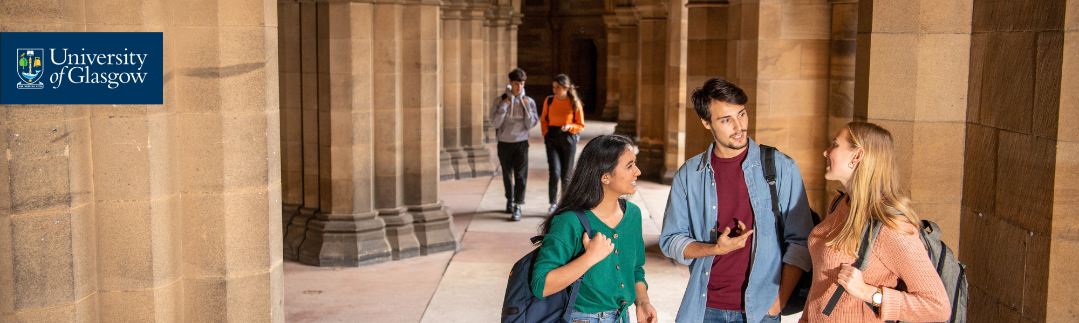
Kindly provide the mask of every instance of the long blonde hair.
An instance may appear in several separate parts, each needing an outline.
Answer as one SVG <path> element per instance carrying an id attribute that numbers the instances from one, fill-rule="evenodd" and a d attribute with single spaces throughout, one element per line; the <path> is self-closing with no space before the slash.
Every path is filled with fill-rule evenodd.
<path id="1" fill-rule="evenodd" d="M 911 206 L 911 201 L 907 192 L 901 187 L 896 168 L 895 150 L 890 132 L 876 124 L 864 122 L 849 122 L 846 127 L 849 133 L 848 142 L 855 149 L 861 148 L 864 152 L 861 161 L 855 169 L 849 184 L 850 210 L 840 233 L 826 244 L 838 251 L 844 252 L 851 256 L 856 255 L 859 250 L 863 231 L 870 219 L 876 219 L 895 231 L 913 235 L 915 232 L 906 232 L 900 228 L 895 216 L 904 216 L 920 230 L 921 222 Z"/>

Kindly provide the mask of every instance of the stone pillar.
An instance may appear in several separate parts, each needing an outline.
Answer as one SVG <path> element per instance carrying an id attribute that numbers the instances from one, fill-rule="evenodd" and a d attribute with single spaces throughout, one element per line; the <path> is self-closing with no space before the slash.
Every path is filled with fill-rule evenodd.
<path id="1" fill-rule="evenodd" d="M 420 254 L 424 255 L 436 252 L 456 249 L 458 235 L 448 208 L 444 207 L 438 199 L 439 188 L 438 167 L 438 144 L 439 60 L 440 0 L 408 0 L 402 9 L 401 75 L 401 90 L 410 92 L 402 101 L 402 117 L 405 122 L 402 128 L 403 167 L 402 182 L 407 189 L 403 190 L 403 200 L 414 219 L 415 236 L 418 240 Z"/>
<path id="2" fill-rule="evenodd" d="M 295 2 L 278 3 L 278 33 L 279 49 L 278 60 L 279 68 L 281 144 L 282 192 L 282 232 L 287 232 L 287 227 L 304 203 L 303 166 L 302 109 L 302 79 L 300 44 L 300 4 Z M 295 259 L 295 250 L 294 248 L 291 259 Z"/>
<path id="3" fill-rule="evenodd" d="M 664 154 L 667 136 L 666 107 L 668 53 L 669 49 L 668 36 L 667 8 L 665 3 L 647 3 L 636 6 L 641 16 L 639 24 L 639 40 L 638 105 L 636 116 L 636 133 L 639 138 L 637 162 L 644 178 L 658 181 L 664 173 Z"/>
<path id="4" fill-rule="evenodd" d="M 1075 220 L 1076 211 L 1079 207 L 1079 169 L 1076 162 L 1079 158 L 1079 129 L 1073 121 L 1079 119 L 1079 93 L 1073 90 L 1079 87 L 1079 1 L 1070 0 L 1066 2 L 1061 65 L 1059 92 L 1059 110 L 1057 118 L 1056 150 L 1052 216 L 1047 289 L 1046 322 L 1069 322 L 1079 320 L 1079 309 L 1073 300 L 1079 297 L 1079 280 L 1076 280 L 1072 269 L 1079 258 L 1079 235 L 1079 224 Z M 1051 87 L 1045 90 L 1055 90 Z M 1055 63 L 1050 61 L 1047 65 Z"/>
<path id="5" fill-rule="evenodd" d="M 619 90 L 620 94 L 619 101 L 618 120 L 615 133 L 622 134 L 634 139 L 638 139 L 637 125 L 638 99 L 640 62 L 639 57 L 640 45 L 639 40 L 640 34 L 638 26 L 640 19 L 640 14 L 635 7 L 617 7 L 615 12 L 619 22 L 619 41 L 621 45 L 619 73 L 620 77 L 619 84 Z"/>
<path id="6" fill-rule="evenodd" d="M 374 105 L 374 145 L 375 157 L 374 161 L 375 179 L 375 204 L 380 218 L 385 221 L 387 238 L 391 246 L 393 259 L 401 259 L 418 256 L 420 252 L 419 243 L 414 232 L 413 215 L 407 212 L 407 208 L 404 204 L 404 165 L 403 128 L 406 122 L 403 118 L 405 91 L 402 75 L 404 54 L 402 50 L 404 28 L 402 18 L 403 5 L 394 1 L 376 1 L 373 6 L 373 67 L 372 94 Z M 408 98 L 414 98 L 417 94 L 413 88 L 408 94 Z M 416 123 L 410 120 L 407 124 L 411 127 Z"/>
<path id="7" fill-rule="evenodd" d="M 670 1 L 668 10 L 667 29 L 668 34 L 665 90 L 666 97 L 665 104 L 666 123 L 664 137 L 664 142 L 662 182 L 669 185 L 678 169 L 686 159 L 686 141 L 687 115 L 696 113 L 686 110 L 687 91 L 688 21 L 688 10 L 685 0 Z M 695 123 L 687 126 L 697 126 Z"/>
<path id="8" fill-rule="evenodd" d="M 519 27 L 522 23 L 523 16 L 520 12 L 520 8 L 514 8 L 507 22 L 506 39 L 507 37 L 507 66 L 510 68 L 506 70 L 507 75 L 512 68 L 518 67 L 518 57 L 517 53 L 518 43 L 518 31 Z M 517 1 L 517 6 L 519 7 L 521 1 Z"/>
<path id="9" fill-rule="evenodd" d="M 854 110 L 854 119 L 861 119 L 878 124 L 891 132 L 896 145 L 898 170 L 903 185 L 910 190 L 913 206 L 920 218 L 937 222 L 943 231 L 943 241 L 952 246 L 959 245 L 960 204 L 963 199 L 964 139 L 966 133 L 968 85 L 971 65 L 971 1 L 950 2 L 947 6 L 936 2 L 867 1 L 859 2 Z M 818 151 L 813 158 L 823 161 Z"/>
<path id="10" fill-rule="evenodd" d="M 944 193 L 949 201 L 961 199 L 961 228 L 942 228 L 949 244 L 958 235 L 959 257 L 967 266 L 969 288 L 968 321 L 1002 321 L 1010 319 L 1040 322 L 1072 322 L 1079 318 L 1079 307 L 1075 303 L 1075 233 L 1079 227 L 1075 222 L 1076 145 L 1077 133 L 1074 120 L 1077 115 L 1075 95 L 1077 69 L 1075 31 L 1079 25 L 1079 2 L 1059 0 L 1054 1 L 964 2 L 946 7 L 934 6 L 933 18 L 939 20 L 930 31 L 954 33 L 951 37 L 919 35 L 918 45 L 932 50 L 932 78 L 949 71 L 969 76 L 969 83 L 959 83 L 947 78 L 924 83 L 932 93 L 940 93 L 930 114 L 952 117 L 952 106 L 966 106 L 956 118 L 965 122 L 965 130 L 959 126 L 951 126 L 943 143 L 929 147 L 915 147 L 916 153 L 923 151 L 934 169 L 923 176 L 946 176 L 950 182 L 953 163 L 966 170 L 961 184 L 925 179 L 921 180 L 949 190 L 945 192 L 932 191 L 922 197 L 935 201 Z M 969 47 L 969 68 L 954 68 L 947 64 L 959 44 Z M 964 164 L 950 162 L 953 152 L 931 156 L 929 149 L 945 149 L 963 151 Z M 922 129 L 915 128 L 916 138 L 941 136 L 940 131 L 917 134 Z M 916 162 L 912 169 L 913 182 L 919 183 L 916 173 L 926 171 Z M 952 87 L 967 89 L 962 101 L 952 93 Z M 961 197 L 953 197 L 952 188 L 961 191 Z M 944 214 L 955 217 L 949 207 Z M 859 17 L 868 17 L 864 10 Z"/>
<path id="11" fill-rule="evenodd" d="M 727 0 L 705 0 L 703 1 L 690 1 L 686 4 L 688 19 L 686 64 L 685 109 L 685 154 L 687 158 L 705 152 L 714 139 L 712 135 L 701 123 L 700 118 L 694 109 L 691 99 L 693 91 L 704 84 L 709 78 L 720 77 L 733 81 L 733 75 L 728 70 L 728 61 L 735 56 L 728 53 L 733 52 L 734 44 L 728 50 L 728 27 L 735 24 L 728 14 L 730 8 Z"/>
<path id="12" fill-rule="evenodd" d="M 858 4 L 858 0 L 828 0 L 832 6 L 831 21 L 829 85 L 828 106 L 828 127 L 824 135 L 826 139 L 832 138 L 853 119 L 856 47 Z M 824 194 L 824 201 L 830 201 L 843 188 L 842 184 L 836 181 L 827 181 Z"/>
<path id="13" fill-rule="evenodd" d="M 373 209 L 372 160 L 372 77 L 371 73 L 372 41 L 372 7 L 370 3 L 348 2 L 318 2 L 317 6 L 318 20 L 318 64 L 320 80 L 319 93 L 326 92 L 318 106 L 319 165 L 320 211 L 309 221 L 305 239 L 301 245 L 298 254 L 299 261 L 306 264 L 325 267 L 336 266 L 353 266 L 388 261 L 391 255 L 384 230 L 385 225 Z"/>
<path id="14" fill-rule="evenodd" d="M 607 88 L 606 103 L 603 109 L 601 120 L 617 120 L 620 94 L 620 83 L 619 85 L 620 72 L 619 67 L 621 63 L 620 54 L 621 50 L 620 37 L 620 26 L 619 26 L 617 17 L 613 12 L 603 16 L 607 34 L 607 62 L 606 71 L 607 75 L 606 80 Z"/>
<path id="15" fill-rule="evenodd" d="M 473 173 L 461 145 L 462 105 L 462 60 L 466 58 L 461 56 L 462 48 L 472 44 L 470 39 L 466 42 L 462 39 L 460 31 L 462 22 L 461 11 L 464 4 L 456 2 L 447 2 L 447 6 L 442 7 L 442 78 L 443 132 L 442 139 L 444 152 L 441 157 L 441 163 L 440 180 L 471 178 Z"/>
<path id="16" fill-rule="evenodd" d="M 461 43 L 460 48 L 460 69 L 461 101 L 460 122 L 461 126 L 460 139 L 471 172 L 471 177 L 491 176 L 494 172 L 494 167 L 491 162 L 491 152 L 485 145 L 485 129 L 490 128 L 488 110 L 494 95 L 488 98 L 484 96 L 484 92 L 492 86 L 485 85 L 484 76 L 485 53 L 481 49 L 487 47 L 484 43 L 484 36 L 486 32 L 484 13 L 485 8 L 482 3 L 474 2 L 461 11 L 462 18 L 460 26 Z M 493 128 L 490 134 L 493 141 Z"/>
<path id="17" fill-rule="evenodd" d="M 507 39 L 508 31 L 507 26 L 509 19 L 511 7 L 501 4 L 499 0 L 494 0 L 490 7 L 486 12 L 487 30 L 487 44 L 483 47 L 488 48 L 485 71 L 489 84 L 485 87 L 490 87 L 489 100 L 493 100 L 493 97 L 501 94 L 507 84 L 507 77 L 509 70 L 507 56 Z M 496 142 L 495 129 L 491 127 L 488 114 L 484 113 L 484 129 L 486 142 Z"/>
<path id="18" fill-rule="evenodd" d="M 742 3 L 731 6 L 732 36 L 737 35 L 734 64 L 729 61 L 728 69 L 735 69 L 734 83 L 744 89 L 750 100 L 746 105 L 750 121 L 749 134 L 757 143 L 775 146 L 798 163 L 811 207 L 819 211 L 825 203 L 824 159 L 822 153 L 830 141 L 826 139 L 829 78 L 829 56 L 831 6 L 826 0 L 806 1 L 785 0 L 765 3 Z"/>
<path id="19" fill-rule="evenodd" d="M 318 69 L 318 30 L 317 25 L 318 15 L 316 3 L 312 2 L 299 3 L 299 35 L 300 99 L 301 137 L 302 145 L 302 175 L 303 205 L 287 227 L 284 238 L 284 258 L 291 260 L 298 260 L 298 250 L 306 236 L 307 225 L 319 208 L 320 187 L 319 182 L 319 157 L 318 112 L 321 97 L 320 92 Z"/>

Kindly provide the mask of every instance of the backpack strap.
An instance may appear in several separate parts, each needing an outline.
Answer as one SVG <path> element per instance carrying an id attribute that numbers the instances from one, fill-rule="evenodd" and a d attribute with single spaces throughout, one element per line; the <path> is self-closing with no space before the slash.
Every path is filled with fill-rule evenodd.
<path id="1" fill-rule="evenodd" d="M 842 191 L 837 190 L 838 194 L 835 199 L 832 203 L 830 207 L 827 215 L 829 215 L 835 211 L 840 202 L 847 198 L 846 194 Z"/>
<path id="2" fill-rule="evenodd" d="M 863 230 L 863 235 L 857 259 L 852 266 L 864 272 L 868 264 L 872 249 L 875 239 L 881 228 L 882 223 L 874 219 Z M 845 290 L 844 286 L 838 286 L 830 298 L 822 313 L 829 317 Z"/>
<path id="3" fill-rule="evenodd" d="M 551 105 L 554 97 L 555 96 L 551 95 L 546 98 L 544 108 L 543 107 L 544 110 L 549 110 L 549 106 Z M 550 112 L 548 111 L 547 114 L 546 120 L 547 120 L 549 124 L 549 114 Z"/>
<path id="4" fill-rule="evenodd" d="M 777 175 L 775 164 L 775 155 L 777 148 L 765 145 L 760 145 L 761 154 L 764 166 L 764 175 L 770 190 L 772 205 L 772 210 L 774 217 L 777 236 L 782 253 L 785 253 L 787 246 L 783 237 L 785 230 L 782 221 L 780 220 L 781 214 L 779 206 L 779 201 L 777 185 Z"/>
<path id="5" fill-rule="evenodd" d="M 590 239 L 594 237 L 594 234 L 590 226 L 590 222 L 587 217 L 584 211 L 579 210 L 575 210 L 574 213 L 577 217 L 584 228 L 585 231 L 588 235 Z"/>

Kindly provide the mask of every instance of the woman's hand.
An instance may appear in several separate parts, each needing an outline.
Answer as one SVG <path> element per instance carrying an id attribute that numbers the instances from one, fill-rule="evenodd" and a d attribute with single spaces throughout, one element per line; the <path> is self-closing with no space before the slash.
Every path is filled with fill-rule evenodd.
<path id="1" fill-rule="evenodd" d="M 636 305 L 636 315 L 638 323 L 658 323 L 658 318 L 657 313 L 653 306 L 648 303 L 645 303 Z"/>
<path id="2" fill-rule="evenodd" d="M 562 126 L 561 130 L 564 132 L 568 132 L 569 131 L 571 126 L 569 125 L 566 125 Z"/>
<path id="3" fill-rule="evenodd" d="M 842 264 L 838 276 L 837 275 L 839 285 L 844 287 L 849 294 L 862 301 L 872 303 L 872 297 L 878 288 L 869 286 L 864 283 L 861 271 L 847 264 Z"/>
<path id="4" fill-rule="evenodd" d="M 585 249 L 585 252 L 582 258 L 588 259 L 591 266 L 601 261 L 615 249 L 610 239 L 601 233 L 596 233 L 594 238 L 589 239 L 587 232 L 583 236 L 582 243 Z"/>

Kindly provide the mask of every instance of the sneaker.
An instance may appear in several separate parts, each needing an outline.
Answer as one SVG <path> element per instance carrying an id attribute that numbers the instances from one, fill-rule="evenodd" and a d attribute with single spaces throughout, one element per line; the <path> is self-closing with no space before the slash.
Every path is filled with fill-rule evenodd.
<path id="1" fill-rule="evenodd" d="M 512 216 L 511 217 L 511 221 L 520 221 L 522 216 L 521 211 L 521 207 L 517 205 L 514 205 L 513 208 Z"/>
<path id="2" fill-rule="evenodd" d="M 557 204 L 552 204 L 549 209 L 548 214 L 552 214 L 556 211 L 557 207 Z"/>

